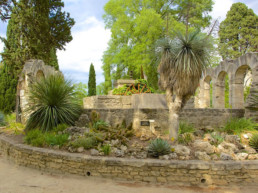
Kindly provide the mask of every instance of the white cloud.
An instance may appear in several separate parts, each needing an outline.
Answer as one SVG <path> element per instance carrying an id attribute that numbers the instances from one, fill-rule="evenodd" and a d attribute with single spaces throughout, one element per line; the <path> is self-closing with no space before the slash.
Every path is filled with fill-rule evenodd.
<path id="1" fill-rule="evenodd" d="M 79 30 L 72 32 L 73 40 L 66 46 L 66 50 L 57 52 L 59 64 L 61 70 L 69 73 L 70 70 L 73 75 L 76 71 L 79 73 L 85 72 L 85 77 L 87 72 L 89 72 L 89 68 L 91 63 L 93 63 L 97 74 L 101 74 L 101 68 L 102 64 L 101 59 L 104 51 L 106 50 L 111 34 L 110 30 L 106 30 L 103 22 L 96 19 L 96 17 L 88 17 L 84 22 L 78 23 L 76 29 L 80 29 Z M 97 79 L 104 79 L 101 77 L 97 77 Z M 77 81 L 81 81 L 78 78 Z"/>
<path id="2" fill-rule="evenodd" d="M 227 12 L 229 11 L 232 4 L 234 3 L 233 0 L 215 0 L 215 3 L 213 7 L 213 11 L 211 13 L 211 17 L 212 15 L 213 19 L 218 19 L 219 17 L 219 21 L 223 21 L 226 17 Z"/>

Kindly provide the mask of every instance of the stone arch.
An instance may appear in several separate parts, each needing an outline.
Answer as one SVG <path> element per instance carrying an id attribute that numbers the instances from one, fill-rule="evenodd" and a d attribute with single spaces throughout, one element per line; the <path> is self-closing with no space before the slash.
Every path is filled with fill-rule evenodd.
<path id="1" fill-rule="evenodd" d="M 227 72 L 223 70 L 224 71 L 220 71 L 214 83 L 213 94 L 213 100 L 214 108 L 225 108 L 225 79 L 228 74 Z"/>

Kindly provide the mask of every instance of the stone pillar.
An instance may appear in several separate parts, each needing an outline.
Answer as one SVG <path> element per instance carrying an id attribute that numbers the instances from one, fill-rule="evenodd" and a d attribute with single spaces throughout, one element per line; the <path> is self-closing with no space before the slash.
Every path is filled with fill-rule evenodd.
<path id="1" fill-rule="evenodd" d="M 213 89 L 213 104 L 214 108 L 217 108 L 222 109 L 220 108 L 225 108 L 225 85 L 224 81 L 218 81 L 214 84 Z"/>

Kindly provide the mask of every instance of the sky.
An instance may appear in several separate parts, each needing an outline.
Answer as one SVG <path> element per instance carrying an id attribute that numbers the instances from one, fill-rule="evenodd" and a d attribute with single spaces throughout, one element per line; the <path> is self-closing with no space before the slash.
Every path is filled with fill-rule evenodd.
<path id="1" fill-rule="evenodd" d="M 95 68 L 97 85 L 104 81 L 103 72 L 101 68 L 102 64 L 102 57 L 103 53 L 106 49 L 111 36 L 111 33 L 109 29 L 105 29 L 105 25 L 102 16 L 104 13 L 103 7 L 109 0 L 63 0 L 65 4 L 64 10 L 70 13 L 71 17 L 75 19 L 76 24 L 72 29 L 73 40 L 65 46 L 66 50 L 57 52 L 60 69 L 63 73 L 75 82 L 80 82 L 87 83 L 88 79 L 90 64 L 93 63 Z M 215 3 L 211 14 L 214 19 L 219 18 L 220 22 L 224 20 L 228 11 L 233 3 L 240 2 L 245 3 L 249 8 L 253 9 L 256 14 L 258 14 L 258 0 L 214 0 Z M 5 37 L 7 24 L 0 22 L 0 36 Z M 3 43 L 0 41 L 0 53 L 3 49 Z"/>

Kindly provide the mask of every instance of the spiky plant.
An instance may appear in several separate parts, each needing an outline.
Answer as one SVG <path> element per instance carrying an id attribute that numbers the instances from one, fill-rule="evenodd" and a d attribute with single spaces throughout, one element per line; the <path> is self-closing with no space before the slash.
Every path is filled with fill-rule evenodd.
<path id="1" fill-rule="evenodd" d="M 160 74 L 160 80 L 159 82 L 162 89 L 166 90 L 166 97 L 169 110 L 169 134 L 170 138 L 175 138 L 176 140 L 178 136 L 178 132 L 179 124 L 178 117 L 179 113 L 184 106 L 188 100 L 195 92 L 199 84 L 200 79 L 205 68 L 209 63 L 210 51 L 212 47 L 211 39 L 207 36 L 205 36 L 198 31 L 191 33 L 187 33 L 185 36 L 180 33 L 176 33 L 176 37 L 172 40 L 167 38 L 163 40 L 158 43 L 160 45 L 157 50 L 161 53 L 161 57 L 158 70 Z"/>
<path id="2" fill-rule="evenodd" d="M 158 157 L 162 155 L 166 155 L 170 153 L 171 151 L 171 150 L 170 146 L 168 142 L 160 138 L 156 138 L 158 139 L 153 140 L 150 144 L 148 148 L 148 153 L 153 157 Z"/>
<path id="3" fill-rule="evenodd" d="M 258 152 L 258 133 L 257 133 L 253 134 L 253 135 L 250 140 L 249 143 L 249 145 L 253 148 Z"/>
<path id="4" fill-rule="evenodd" d="M 58 74 L 54 75 L 51 75 L 45 78 L 35 82 L 30 88 L 30 92 L 28 104 L 27 112 L 29 116 L 26 126 L 26 130 L 29 130 L 37 128 L 41 129 L 43 131 L 47 131 L 51 130 L 58 125 L 61 124 L 73 125 L 78 118 L 80 114 L 80 104 L 76 98 L 76 94 L 74 91 L 74 87 L 70 81 L 65 79 L 62 75 Z"/>

